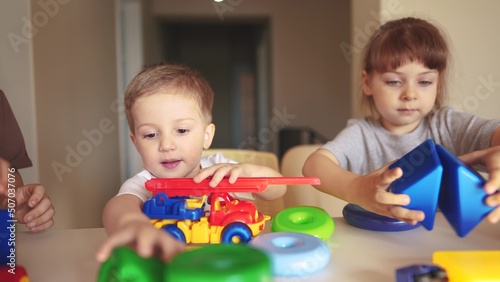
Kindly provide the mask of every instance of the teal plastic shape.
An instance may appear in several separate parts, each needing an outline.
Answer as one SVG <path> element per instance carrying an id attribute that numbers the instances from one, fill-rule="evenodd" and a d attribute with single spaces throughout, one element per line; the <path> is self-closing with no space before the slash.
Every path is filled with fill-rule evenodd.
<path id="1" fill-rule="evenodd" d="M 410 197 L 411 201 L 405 208 L 424 211 L 425 219 L 421 223 L 428 231 L 433 229 L 440 191 L 443 172 L 443 167 L 436 150 L 435 143 L 430 139 L 424 142 L 402 157 L 389 167 L 391 169 L 399 166 L 403 171 L 403 176 L 395 181 L 391 185 L 391 192 L 398 194 L 406 194 Z"/>
<path id="2" fill-rule="evenodd" d="M 481 222 L 483 218 L 495 208 L 485 205 L 485 199 L 487 196 L 483 189 L 485 180 L 478 172 L 441 146 L 436 144 L 436 149 L 444 169 L 443 176 L 438 205 L 443 214 L 458 236 L 464 237 Z"/>

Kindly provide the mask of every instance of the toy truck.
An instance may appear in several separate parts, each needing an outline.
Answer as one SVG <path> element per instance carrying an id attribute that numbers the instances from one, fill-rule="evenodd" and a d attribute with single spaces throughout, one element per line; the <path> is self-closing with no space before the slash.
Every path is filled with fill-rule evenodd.
<path id="1" fill-rule="evenodd" d="M 285 177 L 251 178 L 240 177 L 232 185 L 227 179 L 223 179 L 215 188 L 209 186 L 210 178 L 196 184 L 191 178 L 157 178 L 146 181 L 145 187 L 153 193 L 153 197 L 144 203 L 143 212 L 150 218 L 152 223 L 156 228 L 163 229 L 177 239 L 186 243 L 211 244 L 226 243 L 233 244 L 246 243 L 259 234 L 265 227 L 265 223 L 270 217 L 259 212 L 252 201 L 234 198 L 230 193 L 242 192 L 255 193 L 261 192 L 269 185 L 309 184 L 314 185 L 319 183 L 319 179 L 312 177 Z"/>

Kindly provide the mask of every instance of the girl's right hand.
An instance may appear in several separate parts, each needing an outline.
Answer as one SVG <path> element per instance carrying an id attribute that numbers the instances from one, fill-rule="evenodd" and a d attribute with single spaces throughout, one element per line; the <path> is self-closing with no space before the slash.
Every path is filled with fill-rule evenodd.
<path id="1" fill-rule="evenodd" d="M 398 219 L 407 222 L 411 224 L 415 224 L 420 221 L 424 220 L 425 215 L 422 211 L 414 210 L 410 210 L 403 207 L 409 204 L 411 200 L 409 196 L 405 194 L 396 194 L 389 192 L 391 183 L 401 177 L 403 173 L 401 168 L 397 168 L 389 169 L 390 163 L 381 168 L 366 175 L 360 176 L 355 180 L 355 187 L 357 187 L 357 194 L 355 203 L 367 210 L 385 216 Z"/>

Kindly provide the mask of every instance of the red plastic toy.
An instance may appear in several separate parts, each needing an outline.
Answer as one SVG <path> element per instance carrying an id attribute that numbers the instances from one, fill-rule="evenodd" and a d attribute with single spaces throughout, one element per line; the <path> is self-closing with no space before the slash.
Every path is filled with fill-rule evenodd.
<path id="1" fill-rule="evenodd" d="M 259 212 L 252 201 L 234 198 L 229 193 L 241 192 L 256 193 L 261 192 L 269 185 L 311 184 L 315 185 L 320 183 L 319 178 L 309 177 L 280 177 L 256 178 L 240 177 L 232 185 L 227 179 L 223 179 L 215 188 L 209 186 L 210 178 L 196 184 L 191 178 L 159 178 L 148 180 L 144 186 L 153 193 L 153 198 L 144 204 L 143 212 L 150 217 L 153 225 L 166 231 L 179 240 L 188 243 L 247 243 L 264 229 L 265 223 L 270 217 Z"/>
<path id="2" fill-rule="evenodd" d="M 30 280 L 28 276 L 27 272 L 25 268 L 19 265 L 14 268 L 9 267 L 11 266 L 6 265 L 1 267 L 0 268 L 0 281 L 11 282 L 29 282 Z"/>

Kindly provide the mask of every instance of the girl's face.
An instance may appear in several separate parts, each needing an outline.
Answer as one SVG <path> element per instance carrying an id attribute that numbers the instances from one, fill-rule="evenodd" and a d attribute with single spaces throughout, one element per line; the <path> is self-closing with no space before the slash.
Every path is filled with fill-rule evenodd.
<path id="1" fill-rule="evenodd" d="M 207 124 L 199 106 L 196 101 L 181 94 L 174 94 L 164 91 L 146 96 L 143 96 L 137 99 L 131 109 L 135 128 L 130 137 L 141 157 L 145 168 L 155 176 L 164 178 L 183 177 L 194 177 L 200 170 L 200 161 L 203 149 L 209 147 L 213 139 L 215 128 L 213 124 Z"/>
<path id="2" fill-rule="evenodd" d="M 439 74 L 437 70 L 429 69 L 419 62 L 408 62 L 394 70 L 382 73 L 375 72 L 370 75 L 363 71 L 363 90 L 364 94 L 373 97 L 374 105 L 380 116 L 381 125 L 388 131 L 397 135 L 408 133 L 414 130 L 425 116 L 430 113 L 434 106 L 437 95 L 437 87 Z"/>

